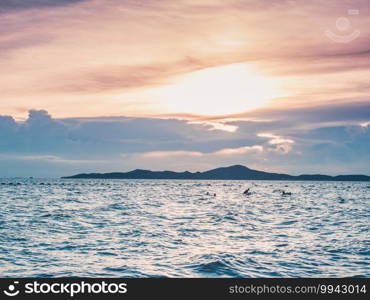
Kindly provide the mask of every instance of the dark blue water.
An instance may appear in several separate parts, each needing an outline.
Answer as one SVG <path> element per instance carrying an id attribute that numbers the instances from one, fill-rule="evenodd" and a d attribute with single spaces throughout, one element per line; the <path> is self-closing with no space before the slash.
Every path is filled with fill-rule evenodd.
<path id="1" fill-rule="evenodd" d="M 17 180 L 1 179 L 0 186 L 0 276 L 26 276 L 49 277 L 62 276 L 159 277 L 319 277 L 370 276 L 370 237 L 369 232 L 370 210 L 370 183 L 329 182 L 211 181 L 89 180 Z M 249 186 L 253 193 L 248 196 L 241 194 Z M 282 196 L 281 190 L 293 192 L 291 196 Z"/>

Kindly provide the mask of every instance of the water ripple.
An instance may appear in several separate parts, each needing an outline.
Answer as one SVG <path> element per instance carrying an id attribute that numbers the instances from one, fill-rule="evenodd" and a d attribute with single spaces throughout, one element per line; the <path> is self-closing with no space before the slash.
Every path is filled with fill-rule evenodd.
<path id="1" fill-rule="evenodd" d="M 263 181 L 255 182 L 233 181 L 109 180 L 17 180 L 0 179 L 0 275 L 4 277 L 20 276 L 51 277 L 71 276 L 110 277 L 331 277 L 370 277 L 369 203 L 369 184 L 356 182 L 275 182 Z M 241 193 L 248 187 L 252 193 L 246 196 Z M 292 192 L 289 196 L 282 195 L 282 191 Z"/>

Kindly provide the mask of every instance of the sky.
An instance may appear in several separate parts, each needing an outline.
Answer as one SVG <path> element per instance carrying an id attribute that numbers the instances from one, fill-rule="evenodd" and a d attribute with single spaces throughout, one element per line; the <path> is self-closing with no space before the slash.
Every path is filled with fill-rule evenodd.
<path id="1" fill-rule="evenodd" d="M 368 0 L 288 0 L 28 0 L 0 0 L 0 177 L 34 176 L 39 177 L 55 177 L 84 172 L 126 171 L 138 168 L 155 170 L 200 171 L 222 166 L 240 164 L 260 170 L 298 174 L 306 173 L 345 174 L 370 174 L 370 4 Z"/>

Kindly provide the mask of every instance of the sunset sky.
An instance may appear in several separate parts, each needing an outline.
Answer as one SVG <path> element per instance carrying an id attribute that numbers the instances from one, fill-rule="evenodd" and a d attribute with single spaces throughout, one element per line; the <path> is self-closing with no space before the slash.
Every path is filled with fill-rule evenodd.
<path id="1" fill-rule="evenodd" d="M 160 170 L 194 171 L 241 163 L 255 169 L 296 174 L 305 173 L 345 174 L 354 173 L 370 174 L 370 2 L 366 0 L 227 0 L 0 0 L 0 176 L 60 176 L 83 172 L 125 171 L 137 168 Z"/>

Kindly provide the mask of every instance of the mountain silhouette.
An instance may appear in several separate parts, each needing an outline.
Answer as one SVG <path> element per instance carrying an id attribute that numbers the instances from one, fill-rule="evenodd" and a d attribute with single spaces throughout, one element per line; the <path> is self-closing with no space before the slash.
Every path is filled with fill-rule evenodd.
<path id="1" fill-rule="evenodd" d="M 333 176 L 317 174 L 311 175 L 303 174 L 305 175 L 294 176 L 286 174 L 272 173 L 255 170 L 249 168 L 241 165 L 236 165 L 232 166 L 218 168 L 203 172 L 192 172 L 154 171 L 138 169 L 128 172 L 100 173 L 80 174 L 61 178 L 70 179 L 166 179 L 199 180 L 291 180 L 314 181 L 370 181 L 370 176 L 362 175 L 345 175 Z"/>

